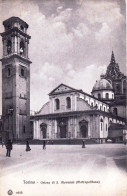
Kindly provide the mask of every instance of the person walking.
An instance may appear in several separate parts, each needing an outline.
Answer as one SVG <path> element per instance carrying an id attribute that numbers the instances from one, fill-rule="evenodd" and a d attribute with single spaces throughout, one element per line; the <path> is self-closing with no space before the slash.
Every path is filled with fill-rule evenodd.
<path id="1" fill-rule="evenodd" d="M 126 140 L 124 140 L 124 145 L 126 145 Z"/>
<path id="2" fill-rule="evenodd" d="M 2 149 L 4 146 L 4 142 L 2 140 Z"/>
<path id="3" fill-rule="evenodd" d="M 31 149 L 29 145 L 29 143 L 30 142 L 26 141 L 26 151 L 30 151 Z"/>
<path id="4" fill-rule="evenodd" d="M 46 149 L 46 142 L 47 141 L 43 140 L 43 150 Z"/>
<path id="5" fill-rule="evenodd" d="M 82 148 L 85 148 L 85 140 L 82 140 Z"/>
<path id="6" fill-rule="evenodd" d="M 10 138 L 6 144 L 6 147 L 7 151 L 6 156 L 10 157 L 12 148 L 12 142 L 10 140 Z"/>

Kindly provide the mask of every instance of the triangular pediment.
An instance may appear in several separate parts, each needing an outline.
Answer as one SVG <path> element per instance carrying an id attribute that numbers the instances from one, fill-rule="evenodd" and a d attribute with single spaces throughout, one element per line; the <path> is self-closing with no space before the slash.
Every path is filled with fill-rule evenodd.
<path id="1" fill-rule="evenodd" d="M 87 121 L 84 119 L 80 121 L 79 124 L 85 124 L 89 122 Z"/>
<path id="2" fill-rule="evenodd" d="M 60 93 L 72 92 L 77 91 L 77 90 L 64 84 L 60 84 L 59 86 L 54 89 L 54 90 L 49 93 L 49 95 L 62 94 Z"/>

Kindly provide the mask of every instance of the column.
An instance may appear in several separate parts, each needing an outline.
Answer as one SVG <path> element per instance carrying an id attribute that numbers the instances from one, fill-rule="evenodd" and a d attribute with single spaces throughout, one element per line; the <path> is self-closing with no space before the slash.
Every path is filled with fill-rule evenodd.
<path id="1" fill-rule="evenodd" d="M 77 138 L 77 118 L 75 116 L 74 121 L 75 121 L 74 124 L 74 138 Z"/>
<path id="2" fill-rule="evenodd" d="M 90 121 L 88 121 L 88 138 L 90 138 Z"/>
<path id="3" fill-rule="evenodd" d="M 7 55 L 6 54 L 5 49 L 6 49 L 5 44 L 6 46 L 5 42 L 6 42 L 4 37 L 2 38 L 3 46 L 3 56 Z"/>
<path id="4" fill-rule="evenodd" d="M 18 39 L 16 35 L 14 38 L 14 45 L 15 45 L 14 49 L 14 53 L 17 53 L 17 39 Z"/>
<path id="5" fill-rule="evenodd" d="M 33 135 L 33 139 L 36 139 L 36 120 L 34 120 L 33 125 L 33 130 L 34 134 Z"/>
<path id="6" fill-rule="evenodd" d="M 12 38 L 12 51 L 10 52 L 15 53 L 15 37 L 13 33 Z"/>
<path id="7" fill-rule="evenodd" d="M 54 129 L 55 127 L 55 131 L 56 132 L 52 133 L 55 137 L 57 134 L 57 121 L 55 119 L 55 125 Z"/>
<path id="8" fill-rule="evenodd" d="M 20 54 L 20 35 L 18 33 L 17 38 L 17 54 Z"/>
<path id="9" fill-rule="evenodd" d="M 54 114 L 54 97 L 52 100 L 52 107 L 53 105 L 52 111 Z"/>
<path id="10" fill-rule="evenodd" d="M 39 121 L 37 119 L 37 139 L 39 139 L 40 132 L 39 125 Z"/>
<path id="11" fill-rule="evenodd" d="M 25 55 L 27 59 L 28 57 L 28 45 L 29 39 L 28 41 L 26 37 L 25 42 Z"/>
<path id="12" fill-rule="evenodd" d="M 77 109 L 77 96 L 75 95 L 74 103 L 75 102 L 74 104 L 75 106 L 75 112 Z"/>

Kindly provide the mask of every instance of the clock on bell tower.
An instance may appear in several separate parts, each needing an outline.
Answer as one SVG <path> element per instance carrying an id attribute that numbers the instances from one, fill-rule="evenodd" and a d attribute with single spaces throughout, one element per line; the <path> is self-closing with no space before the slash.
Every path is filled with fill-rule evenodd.
<path id="1" fill-rule="evenodd" d="M 1 60 L 2 64 L 2 107 L 3 127 L 3 131 L 2 135 L 5 140 L 9 139 L 13 140 L 22 140 L 30 138 L 30 65 L 31 61 L 29 60 L 28 53 L 28 49 L 29 41 L 31 37 L 27 34 L 28 24 L 24 21 L 17 17 L 11 17 L 3 22 L 4 27 L 5 31 L 1 33 L 3 44 L 3 55 Z"/>

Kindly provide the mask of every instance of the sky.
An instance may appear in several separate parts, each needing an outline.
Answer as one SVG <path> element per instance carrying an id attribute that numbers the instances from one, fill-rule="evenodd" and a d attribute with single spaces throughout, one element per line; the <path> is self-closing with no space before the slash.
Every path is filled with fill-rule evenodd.
<path id="1" fill-rule="evenodd" d="M 31 36 L 29 47 L 29 57 L 32 62 L 31 66 L 30 83 L 30 107 L 32 111 L 38 111 L 48 100 L 48 94 L 61 83 L 63 83 L 77 89 L 81 89 L 87 93 L 91 93 L 94 83 L 100 78 L 100 74 L 105 73 L 106 69 L 110 62 L 112 49 L 114 52 L 116 61 L 119 65 L 121 72 L 125 73 L 126 71 L 125 67 L 126 59 L 126 39 L 125 35 L 126 27 L 126 23 L 125 10 L 126 8 L 124 0 L 17 0 L 0 0 L 0 32 L 4 32 L 2 22 L 10 17 L 15 16 L 19 17 L 29 24 L 28 34 Z M 2 39 L 0 39 L 0 57 L 2 57 Z M 0 79 L 0 90 L 2 82 Z"/>

